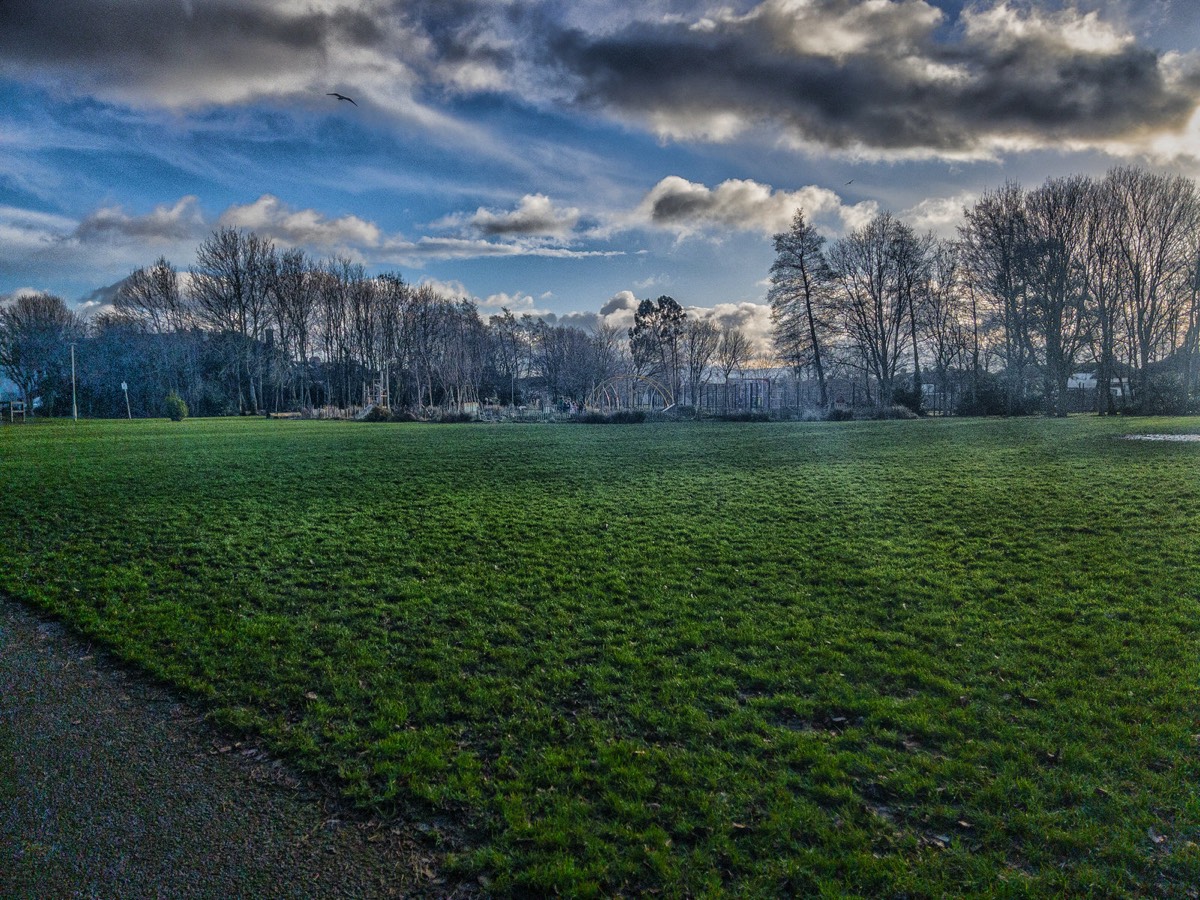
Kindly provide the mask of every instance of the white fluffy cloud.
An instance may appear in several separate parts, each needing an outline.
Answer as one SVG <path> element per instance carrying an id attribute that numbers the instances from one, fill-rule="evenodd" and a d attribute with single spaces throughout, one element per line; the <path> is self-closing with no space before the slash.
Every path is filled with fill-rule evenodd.
<path id="1" fill-rule="evenodd" d="M 784 191 L 750 180 L 738 179 L 725 181 L 712 188 L 677 176 L 668 176 L 653 187 L 627 220 L 629 224 L 647 225 L 673 231 L 684 236 L 709 229 L 727 229 L 758 232 L 769 235 L 786 229 L 797 209 L 803 209 L 810 220 L 827 232 L 835 233 L 859 226 L 879 210 L 873 200 L 847 206 L 833 190 L 809 185 L 794 191 Z"/>
<path id="2" fill-rule="evenodd" d="M 205 226 L 204 218 L 199 206 L 197 197 L 188 194 L 172 204 L 161 204 L 145 215 L 131 215 L 119 206 L 102 207 L 82 218 L 74 233 L 81 241 L 104 240 L 137 240 L 141 241 L 186 240 L 202 234 Z"/>
<path id="3" fill-rule="evenodd" d="M 1135 43 L 1135 37 L 1112 22 L 1105 21 L 1095 9 L 1085 13 L 1070 7 L 1055 11 L 1034 6 L 1022 8 L 1007 2 L 1002 2 L 990 7 L 966 7 L 960 18 L 968 41 L 996 50 L 1010 52 L 1030 45 L 1043 47 L 1048 53 L 1074 52 L 1097 55 L 1116 55 Z"/>
<path id="4" fill-rule="evenodd" d="M 768 356 L 772 353 L 771 320 L 771 308 L 769 304 L 742 302 L 740 303 L 722 303 L 710 308 L 689 308 L 689 313 L 696 317 L 711 319 L 720 327 L 740 328 L 750 341 L 753 353 L 758 356 Z"/>
<path id="5" fill-rule="evenodd" d="M 918 233 L 931 232 L 942 238 L 954 238 L 957 234 L 957 228 L 963 220 L 963 210 L 974 203 L 978 195 L 972 192 L 962 192 L 949 197 L 929 198 L 923 200 L 901 214 L 900 218 L 914 228 Z"/>
<path id="6" fill-rule="evenodd" d="M 580 218 L 580 211 L 573 207 L 558 207 L 545 194 L 526 194 L 513 210 L 498 210 L 480 207 L 472 214 L 453 214 L 434 223 L 434 227 L 449 228 L 465 228 L 490 237 L 547 237 L 564 239 L 570 236 Z"/>
<path id="7" fill-rule="evenodd" d="M 352 248 L 371 248 L 379 245 L 383 236 L 379 227 L 352 214 L 332 219 L 313 209 L 293 209 L 276 197 L 266 194 L 251 204 L 231 206 L 220 215 L 216 224 L 221 227 L 233 227 L 254 231 L 287 245 L 329 249 Z"/>

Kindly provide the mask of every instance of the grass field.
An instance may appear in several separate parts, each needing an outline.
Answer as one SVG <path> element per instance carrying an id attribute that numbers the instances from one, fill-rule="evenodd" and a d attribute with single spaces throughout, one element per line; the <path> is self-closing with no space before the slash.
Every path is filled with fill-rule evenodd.
<path id="1" fill-rule="evenodd" d="M 1123 431 L 1200 431 L 1200 420 L 1078 420 L 635 426 L 440 426 L 231 420 L 57 424 L 0 429 L 0 591 L 58 615 L 149 671 L 202 697 L 223 727 L 248 731 L 377 812 L 423 823 L 451 849 L 450 865 L 499 893 L 722 895 L 1185 895 L 1200 879 L 1200 444 L 1118 441 Z"/>

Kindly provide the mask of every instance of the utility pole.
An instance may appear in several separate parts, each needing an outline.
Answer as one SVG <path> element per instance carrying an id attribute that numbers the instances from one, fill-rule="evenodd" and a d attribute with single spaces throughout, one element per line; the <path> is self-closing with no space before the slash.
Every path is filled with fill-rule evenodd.
<path id="1" fill-rule="evenodd" d="M 71 366 L 72 390 L 73 420 L 77 422 L 78 418 L 78 414 L 76 390 L 75 350 L 75 344 L 71 342 L 70 346 Z"/>
<path id="2" fill-rule="evenodd" d="M 130 404 L 128 394 L 128 387 L 127 382 L 123 381 L 121 387 L 124 393 L 124 396 L 127 409 L 127 419 L 132 419 L 131 415 Z"/>

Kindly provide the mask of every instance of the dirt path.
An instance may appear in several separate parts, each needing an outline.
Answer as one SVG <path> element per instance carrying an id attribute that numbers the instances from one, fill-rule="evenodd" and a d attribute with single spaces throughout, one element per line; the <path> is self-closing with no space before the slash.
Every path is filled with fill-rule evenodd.
<path id="1" fill-rule="evenodd" d="M 58 625 L 38 618 L 11 601 L 0 597 L 0 896 L 18 898 L 124 898 L 349 897 L 444 896 L 462 892 L 438 878 L 433 852 L 399 828 L 383 828 L 339 816 L 330 805 L 277 762 L 251 748 L 224 742 L 194 710 L 161 688 L 123 670 Z"/>

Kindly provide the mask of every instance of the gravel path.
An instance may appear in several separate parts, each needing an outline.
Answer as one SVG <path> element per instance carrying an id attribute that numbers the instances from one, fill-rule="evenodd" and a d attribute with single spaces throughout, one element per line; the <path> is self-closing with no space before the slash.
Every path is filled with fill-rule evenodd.
<path id="1" fill-rule="evenodd" d="M 280 764 L 251 748 L 223 740 L 196 711 L 164 689 L 127 672 L 53 622 L 40 619 L 9 600 L 0 597 L 0 898 L 169 898 L 446 896 L 467 893 L 438 877 L 436 857 L 428 843 L 400 828 L 380 827 L 343 814 Z"/>

